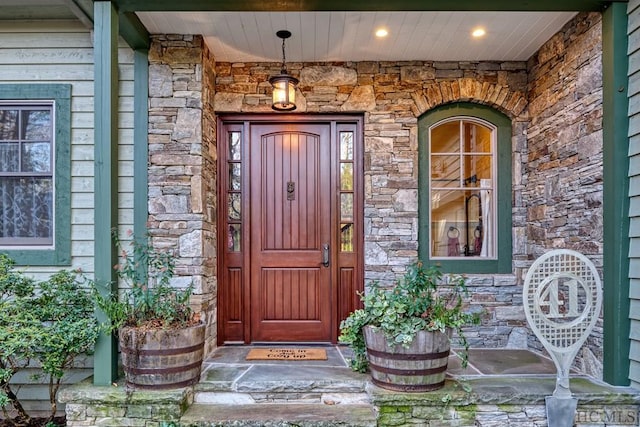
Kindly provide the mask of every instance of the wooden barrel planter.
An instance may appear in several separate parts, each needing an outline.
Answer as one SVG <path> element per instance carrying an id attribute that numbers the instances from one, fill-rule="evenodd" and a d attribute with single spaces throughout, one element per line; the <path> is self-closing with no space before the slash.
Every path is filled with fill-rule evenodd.
<path id="1" fill-rule="evenodd" d="M 449 335 L 441 332 L 419 331 L 409 348 L 399 344 L 394 346 L 389 345 L 384 333 L 374 327 L 366 326 L 364 332 L 368 360 L 373 383 L 379 387 L 395 391 L 412 392 L 432 391 L 444 386 L 450 348 Z"/>
<path id="2" fill-rule="evenodd" d="M 138 389 L 167 389 L 184 387 L 192 385 L 199 381 L 204 351 L 205 324 L 201 324 L 181 329 L 167 329 L 147 330 L 131 327 L 120 328 L 119 333 L 120 348 L 127 387 Z"/>

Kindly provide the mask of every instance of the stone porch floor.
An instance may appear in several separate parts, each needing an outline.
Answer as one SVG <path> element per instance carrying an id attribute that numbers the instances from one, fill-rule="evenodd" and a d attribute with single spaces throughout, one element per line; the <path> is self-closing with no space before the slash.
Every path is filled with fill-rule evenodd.
<path id="1" fill-rule="evenodd" d="M 260 348 L 264 346 L 227 346 L 218 348 L 211 357 L 204 362 L 201 384 L 204 388 L 208 384 L 216 384 L 221 389 L 237 388 L 241 389 L 257 382 L 277 382 L 340 379 L 346 381 L 366 381 L 370 376 L 353 372 L 348 368 L 347 361 L 351 354 L 350 349 L 344 346 L 309 346 L 315 348 L 321 347 L 327 349 L 327 361 L 245 361 L 247 353 L 253 348 Z M 548 358 L 527 350 L 507 349 L 469 349 L 469 363 L 466 369 L 462 369 L 460 359 L 455 349 L 450 356 L 447 375 L 452 378 L 498 375 L 503 376 L 555 376 L 556 370 L 552 361 Z M 289 345 L 285 348 L 296 348 L 296 346 Z"/>

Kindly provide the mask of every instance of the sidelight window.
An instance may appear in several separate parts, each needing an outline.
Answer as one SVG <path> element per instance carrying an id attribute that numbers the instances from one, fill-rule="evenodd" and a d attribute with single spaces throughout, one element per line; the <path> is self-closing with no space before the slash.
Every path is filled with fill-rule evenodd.
<path id="1" fill-rule="evenodd" d="M 340 249 L 343 252 L 354 252 L 354 131 L 344 131 L 339 133 L 340 155 L 339 167 L 340 171 Z"/>
<path id="2" fill-rule="evenodd" d="M 242 157 L 241 153 L 242 139 L 242 134 L 238 131 L 232 131 L 228 133 L 228 156 L 227 167 L 228 171 L 227 206 L 227 214 L 228 232 L 227 243 L 229 252 L 237 252 L 241 251 L 242 225 L 242 196 L 241 175 Z"/>

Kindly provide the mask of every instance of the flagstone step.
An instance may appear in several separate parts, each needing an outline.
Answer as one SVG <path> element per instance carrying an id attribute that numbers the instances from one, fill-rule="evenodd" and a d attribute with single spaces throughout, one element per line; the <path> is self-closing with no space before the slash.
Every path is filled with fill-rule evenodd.
<path id="1" fill-rule="evenodd" d="M 197 392 L 194 397 L 194 403 L 201 404 L 250 404 L 273 403 L 301 403 L 314 404 L 337 405 L 369 404 L 370 400 L 368 394 L 364 392 L 360 393 L 295 393 L 289 392 L 267 393 L 248 393 L 226 392 Z"/>
<path id="2" fill-rule="evenodd" d="M 376 413 L 365 390 L 370 376 L 354 372 L 348 367 L 338 348 L 332 347 L 327 348 L 327 361 L 286 362 L 270 361 L 247 361 L 247 348 L 219 348 L 214 357 L 204 364 L 200 382 L 194 388 L 194 403 L 181 418 L 179 425 L 203 427 L 223 426 L 278 427 L 292 426 L 309 427 L 342 426 L 367 427 L 376 425 Z"/>
<path id="3" fill-rule="evenodd" d="M 304 427 L 322 427 L 337 426 L 370 427 L 376 426 L 376 415 L 372 406 L 364 404 L 337 405 L 319 404 L 290 404 L 273 403 L 269 404 L 195 404 L 190 407 L 180 420 L 180 426 L 207 427 L 222 427 L 226 426 L 243 427 L 285 427 L 289 426 Z"/>
<path id="4" fill-rule="evenodd" d="M 230 392 L 256 394 L 256 395 L 281 393 L 302 394 L 347 393 L 364 393 L 369 376 L 354 372 L 347 368 L 342 367 L 327 367 L 301 366 L 297 367 L 278 365 L 212 365 L 208 366 L 194 390 L 196 395 L 211 392 Z"/>

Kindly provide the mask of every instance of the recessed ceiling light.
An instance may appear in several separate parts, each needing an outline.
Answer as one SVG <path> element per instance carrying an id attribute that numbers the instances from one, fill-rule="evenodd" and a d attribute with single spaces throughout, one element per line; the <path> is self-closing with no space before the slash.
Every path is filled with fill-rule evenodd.
<path id="1" fill-rule="evenodd" d="M 375 35 L 380 38 L 386 37 L 388 34 L 388 30 L 384 28 L 379 28 L 381 29 L 376 30 Z"/>
<path id="2" fill-rule="evenodd" d="M 472 31 L 472 36 L 478 38 L 483 36 L 486 34 L 486 30 L 484 28 L 478 27 Z"/>

